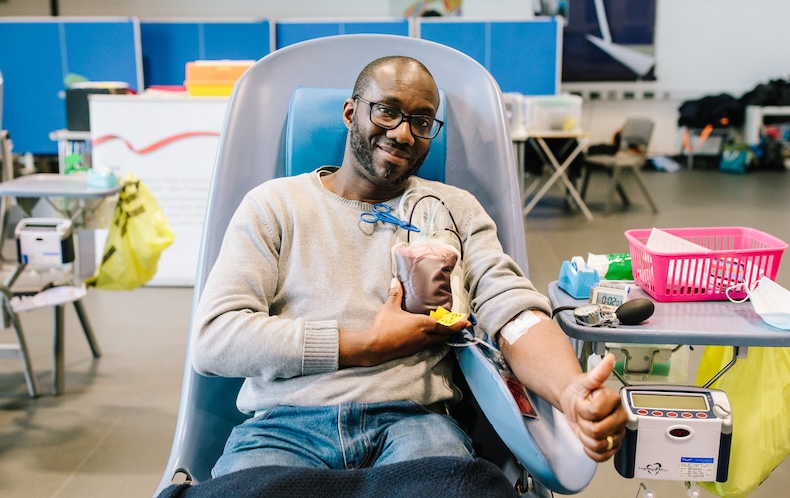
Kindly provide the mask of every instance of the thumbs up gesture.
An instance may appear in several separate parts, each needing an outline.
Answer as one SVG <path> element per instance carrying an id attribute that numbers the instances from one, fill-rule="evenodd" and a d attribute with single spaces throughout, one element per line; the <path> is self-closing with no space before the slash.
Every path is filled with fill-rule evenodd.
<path id="1" fill-rule="evenodd" d="M 605 383 L 614 367 L 614 356 L 609 354 L 590 371 L 576 376 L 570 381 L 561 394 L 560 399 L 561 407 L 571 427 L 583 443 L 586 454 L 596 461 L 601 462 L 610 458 L 619 448 L 625 433 L 626 413 L 622 405 L 619 393 L 607 387 Z"/>

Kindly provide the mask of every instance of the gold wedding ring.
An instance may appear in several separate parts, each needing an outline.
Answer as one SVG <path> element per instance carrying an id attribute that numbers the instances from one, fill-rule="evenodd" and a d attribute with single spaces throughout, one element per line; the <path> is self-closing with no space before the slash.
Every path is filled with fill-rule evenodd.
<path id="1" fill-rule="evenodd" d="M 606 437 L 607 443 L 607 445 L 606 450 L 608 451 L 612 449 L 614 445 L 614 441 L 612 436 L 610 435 Z"/>

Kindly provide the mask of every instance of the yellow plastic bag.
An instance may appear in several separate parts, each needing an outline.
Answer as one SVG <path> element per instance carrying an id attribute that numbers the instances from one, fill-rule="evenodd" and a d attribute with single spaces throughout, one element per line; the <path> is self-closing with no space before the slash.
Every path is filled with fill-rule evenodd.
<path id="1" fill-rule="evenodd" d="M 176 239 L 158 203 L 147 187 L 134 174 L 129 174 L 121 180 L 122 189 L 111 222 L 101 264 L 93 276 L 85 281 L 86 286 L 110 290 L 131 290 L 148 282 L 156 274 L 158 261 L 161 254 Z"/>
<path id="2" fill-rule="evenodd" d="M 790 360 L 790 348 L 750 347 L 746 358 L 737 360 L 733 367 L 711 386 L 724 391 L 728 396 L 733 413 L 733 434 L 728 479 L 725 483 L 711 482 L 698 484 L 719 497 L 745 497 L 755 490 L 785 458 L 790 452 Z M 697 378 L 697 385 L 704 385 L 732 359 L 732 348 L 724 346 L 707 346 L 702 356 Z"/>

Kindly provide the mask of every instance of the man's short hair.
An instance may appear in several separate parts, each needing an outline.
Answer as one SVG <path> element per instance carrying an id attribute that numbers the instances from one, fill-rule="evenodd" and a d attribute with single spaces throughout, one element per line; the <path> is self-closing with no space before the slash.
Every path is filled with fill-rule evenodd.
<path id="1" fill-rule="evenodd" d="M 417 68 L 423 71 L 433 79 L 433 77 L 429 70 L 419 61 L 413 58 L 405 56 L 385 56 L 370 62 L 360 73 L 354 86 L 352 96 L 362 95 L 364 91 L 368 88 L 373 79 L 373 75 L 378 68 L 389 63 L 398 64 L 409 64 L 417 66 Z"/>

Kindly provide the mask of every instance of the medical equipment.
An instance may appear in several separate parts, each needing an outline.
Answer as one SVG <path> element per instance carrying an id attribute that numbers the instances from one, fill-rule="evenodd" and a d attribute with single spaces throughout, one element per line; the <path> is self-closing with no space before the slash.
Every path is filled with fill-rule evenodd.
<path id="1" fill-rule="evenodd" d="M 580 325 L 593 326 L 612 325 L 616 323 L 624 325 L 636 325 L 646 320 L 652 315 L 655 310 L 655 306 L 651 300 L 644 298 L 640 298 L 627 301 L 615 309 L 614 312 L 607 312 L 604 307 L 599 304 L 588 304 L 580 306 L 561 306 L 552 310 L 552 319 L 559 311 L 572 310 L 576 321 Z"/>
<path id="2" fill-rule="evenodd" d="M 750 286 L 743 284 L 736 284 L 728 288 L 726 292 L 727 298 L 731 301 L 737 303 L 745 301 L 746 299 L 737 300 L 730 297 L 729 293 L 734 289 L 740 287 L 744 288 L 755 311 L 765 322 L 774 327 L 786 330 L 790 330 L 790 290 L 784 288 L 766 276 L 764 276 Z"/>
<path id="3" fill-rule="evenodd" d="M 732 436 L 732 410 L 727 396 L 723 391 L 707 388 L 687 386 L 658 385 L 654 386 L 626 386 L 621 389 L 621 400 L 628 416 L 625 436 L 614 460 L 616 469 L 623 477 L 704 482 L 713 481 L 723 482 L 727 480 Z"/>
<path id="4" fill-rule="evenodd" d="M 601 305 L 605 313 L 613 313 L 616 309 L 627 301 L 630 291 L 630 286 L 626 284 L 622 284 L 610 282 L 601 282 L 590 289 L 590 303 Z"/>
<path id="5" fill-rule="evenodd" d="M 69 219 L 47 218 L 25 218 L 18 223 L 15 229 L 15 234 L 17 246 L 18 261 L 23 264 L 41 268 L 57 266 L 74 261 L 75 256 L 72 227 L 72 223 Z"/>
<path id="6" fill-rule="evenodd" d="M 427 314 L 440 307 L 450 310 L 458 311 L 466 308 L 465 303 L 455 301 L 453 294 L 452 274 L 460 258 L 460 252 L 449 244 L 425 242 L 413 244 L 399 243 L 392 248 L 393 265 L 395 274 L 403 286 L 403 309 L 412 313 Z"/>
<path id="7" fill-rule="evenodd" d="M 416 187 L 406 191 L 403 195 L 399 204 L 399 211 L 404 213 L 409 212 L 408 223 L 415 224 L 422 237 L 423 242 L 427 241 L 440 242 L 454 246 L 460 253 L 461 260 L 464 255 L 464 244 L 458 231 L 458 227 L 453 214 L 442 199 L 429 187 Z M 412 204 L 411 199 L 423 191 L 428 193 L 422 193 Z M 406 242 L 411 242 L 410 233 L 406 232 Z"/>
<path id="8" fill-rule="evenodd" d="M 403 309 L 412 313 L 428 314 L 439 307 L 460 313 L 468 313 L 468 297 L 463 287 L 461 267 L 458 265 L 463 258 L 463 242 L 457 228 L 454 215 L 439 195 L 430 187 L 415 187 L 404 192 L 397 210 L 407 216 L 408 224 L 416 228 L 400 234 L 402 240 L 392 247 L 393 272 L 403 285 Z M 412 231 L 419 231 L 419 237 L 411 237 Z"/>
<path id="9" fill-rule="evenodd" d="M 591 304 L 578 307 L 572 311 L 578 324 L 590 326 L 599 326 L 605 324 L 607 319 L 604 316 L 603 310 L 601 306 L 597 304 Z"/>
<path id="10" fill-rule="evenodd" d="M 380 221 L 384 223 L 388 223 L 393 224 L 408 231 L 419 232 L 419 228 L 407 222 L 402 220 L 391 214 L 392 208 L 384 203 L 375 203 L 372 211 L 364 212 L 360 214 L 360 219 L 367 223 L 375 223 Z"/>

